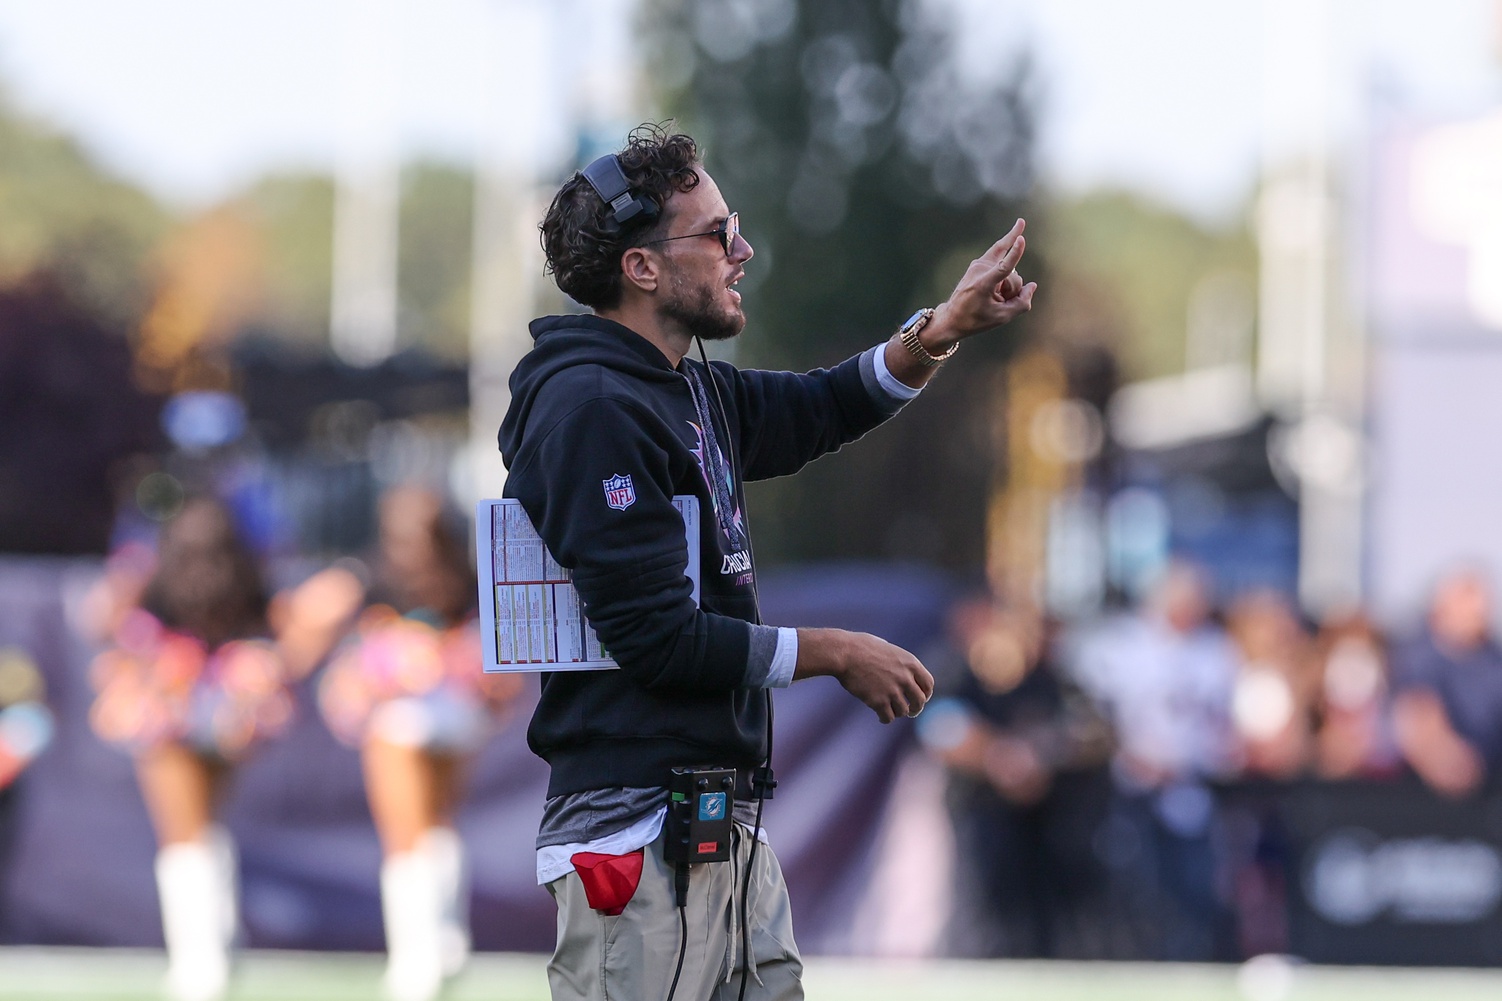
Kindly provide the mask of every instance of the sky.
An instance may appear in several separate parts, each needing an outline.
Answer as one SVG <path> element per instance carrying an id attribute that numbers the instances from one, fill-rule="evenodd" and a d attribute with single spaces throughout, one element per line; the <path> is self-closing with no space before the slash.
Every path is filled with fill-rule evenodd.
<path id="1" fill-rule="evenodd" d="M 1371 97 L 1378 93 L 1415 116 L 1468 117 L 1502 102 L 1502 4 L 1495 0 L 1327 0 L 1324 25 L 1310 15 L 1323 5 L 1315 0 L 1054 0 L 961 2 L 975 21 L 965 36 L 973 63 L 1015 31 L 1037 57 L 1041 103 L 1040 174 L 1051 187 L 1079 191 L 1101 186 L 1130 188 L 1203 216 L 1218 216 L 1243 206 L 1263 161 L 1293 155 L 1321 131 L 1333 156 L 1356 155 L 1372 121 Z M 1005 12 L 999 17 L 976 17 L 982 9 Z"/>
<path id="2" fill-rule="evenodd" d="M 629 0 L 133 0 L 0 0 L 0 79 L 15 104 L 78 137 L 104 163 L 177 205 L 211 203 L 270 169 L 329 168 L 354 153 L 474 159 L 524 166 L 532 152 L 557 160 L 572 146 L 564 123 L 573 109 L 623 123 L 646 112 L 619 82 L 632 74 Z M 1323 26 L 1308 13 L 1323 4 L 1309 0 L 926 0 L 960 25 L 962 65 L 981 74 L 1026 48 L 1037 66 L 1040 177 L 1049 188 L 1072 191 L 1124 186 L 1207 218 L 1234 213 L 1244 204 L 1262 162 L 1322 136 L 1336 156 L 1359 147 L 1375 93 L 1413 113 L 1437 117 L 1466 116 L 1502 103 L 1502 47 L 1498 0 L 1326 0 Z M 590 52 L 582 93 L 548 51 Z M 353 58 L 355 52 L 390 52 L 380 66 Z M 361 95 L 395 94 L 382 113 Z"/>

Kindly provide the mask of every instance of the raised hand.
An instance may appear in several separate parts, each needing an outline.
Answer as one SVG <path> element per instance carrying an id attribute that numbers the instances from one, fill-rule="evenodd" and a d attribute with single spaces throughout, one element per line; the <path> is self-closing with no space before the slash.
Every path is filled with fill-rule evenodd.
<path id="1" fill-rule="evenodd" d="M 952 343 L 1004 324 L 1030 309 L 1037 286 L 1036 282 L 1024 282 L 1017 269 L 1025 249 L 1025 220 L 1019 218 L 1010 231 L 970 264 L 948 300 L 938 307 L 932 322 L 922 336 L 922 341 L 938 352 Z"/>

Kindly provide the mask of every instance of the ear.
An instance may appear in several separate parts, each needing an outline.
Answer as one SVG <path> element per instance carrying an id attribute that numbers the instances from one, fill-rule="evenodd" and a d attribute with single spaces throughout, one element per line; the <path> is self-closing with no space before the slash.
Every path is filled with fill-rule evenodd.
<path id="1" fill-rule="evenodd" d="M 623 280 L 628 286 L 647 294 L 655 293 L 662 276 L 658 257 L 645 248 L 629 248 L 623 253 L 621 261 Z"/>

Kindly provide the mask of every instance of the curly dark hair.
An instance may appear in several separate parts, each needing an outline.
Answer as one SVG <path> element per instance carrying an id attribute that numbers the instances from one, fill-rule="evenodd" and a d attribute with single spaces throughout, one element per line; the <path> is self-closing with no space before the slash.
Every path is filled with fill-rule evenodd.
<path id="1" fill-rule="evenodd" d="M 615 224 L 608 207 L 578 171 L 559 189 L 539 227 L 548 270 L 561 290 L 581 304 L 595 309 L 617 307 L 622 297 L 621 255 L 628 249 L 639 246 L 666 230 L 668 212 L 662 211 L 672 193 L 692 190 L 700 181 L 695 169 L 701 162 L 700 149 L 689 135 L 669 132 L 660 124 L 644 124 L 630 131 L 626 147 L 618 155 L 623 170 L 634 192 L 655 202 L 661 211 L 652 224 L 628 224 L 623 231 Z"/>

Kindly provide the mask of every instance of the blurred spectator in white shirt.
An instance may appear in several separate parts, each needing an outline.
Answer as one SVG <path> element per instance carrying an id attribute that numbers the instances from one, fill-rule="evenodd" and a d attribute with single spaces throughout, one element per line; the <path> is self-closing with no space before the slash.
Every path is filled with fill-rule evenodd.
<path id="1" fill-rule="evenodd" d="M 1144 955 L 1162 959 L 1205 960 L 1224 956 L 1229 944 L 1227 916 L 1217 878 L 1214 838 L 1214 800 L 1205 780 L 1230 774 L 1237 745 L 1230 717 L 1237 662 L 1235 650 L 1223 631 L 1211 621 L 1210 589 L 1202 571 L 1186 562 L 1170 563 L 1138 612 L 1107 620 L 1074 639 L 1071 661 L 1078 681 L 1096 698 L 1116 730 L 1117 749 L 1113 762 L 1118 806 L 1099 846 L 1127 892 Z"/>
<path id="2" fill-rule="evenodd" d="M 1118 748 L 1114 765 L 1118 780 L 1125 790 L 1158 790 L 1182 781 L 1223 774 L 1232 766 L 1234 743 L 1229 713 L 1237 662 L 1236 652 L 1222 629 L 1210 621 L 1209 588 L 1201 571 L 1188 563 L 1170 563 L 1138 613 L 1107 619 L 1074 641 L 1074 669 L 1078 679 L 1108 712 L 1116 730 Z"/>

